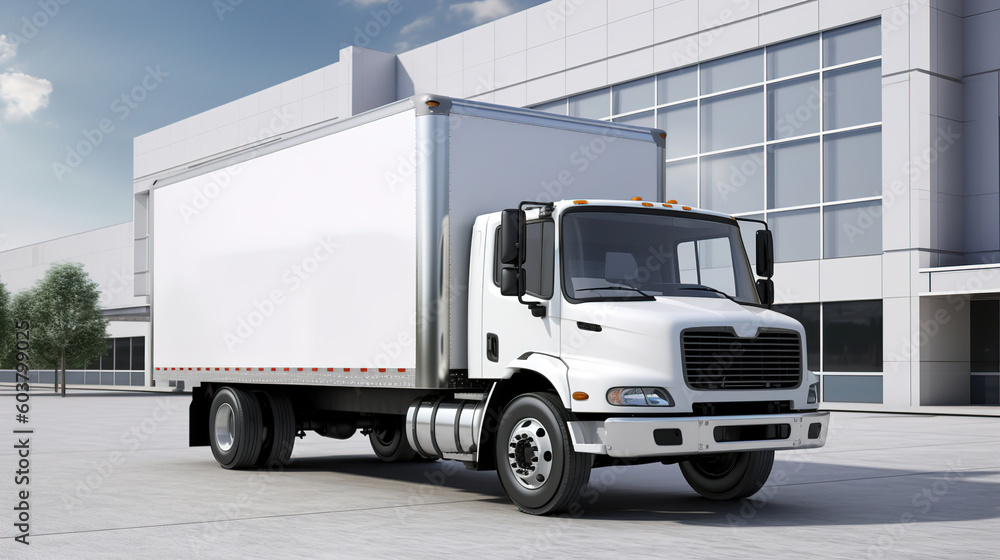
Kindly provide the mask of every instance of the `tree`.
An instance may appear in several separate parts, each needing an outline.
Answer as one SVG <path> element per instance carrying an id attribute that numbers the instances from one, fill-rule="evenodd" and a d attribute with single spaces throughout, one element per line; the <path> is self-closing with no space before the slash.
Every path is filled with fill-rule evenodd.
<path id="1" fill-rule="evenodd" d="M 0 369 L 12 369 L 15 367 L 13 359 L 14 355 L 14 318 L 11 313 L 11 301 L 9 292 L 4 284 L 0 281 Z"/>
<path id="2" fill-rule="evenodd" d="M 100 305 L 100 293 L 97 283 L 92 280 L 79 263 L 59 263 L 51 267 L 32 289 L 17 295 L 14 307 L 17 312 L 26 315 L 31 322 L 31 339 L 34 368 L 40 367 L 57 369 L 56 380 L 58 385 L 61 376 L 61 392 L 65 397 L 66 367 L 83 368 L 106 352 L 107 344 L 107 319 L 102 316 Z"/>

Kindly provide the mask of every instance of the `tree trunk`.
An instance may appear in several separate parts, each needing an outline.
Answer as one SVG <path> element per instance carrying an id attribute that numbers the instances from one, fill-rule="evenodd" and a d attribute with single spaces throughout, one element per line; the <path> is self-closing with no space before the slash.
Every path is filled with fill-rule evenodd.
<path id="1" fill-rule="evenodd" d="M 61 364 L 60 362 L 61 370 L 61 397 L 66 397 L 66 367 L 65 350 L 64 346 L 61 350 Z"/>

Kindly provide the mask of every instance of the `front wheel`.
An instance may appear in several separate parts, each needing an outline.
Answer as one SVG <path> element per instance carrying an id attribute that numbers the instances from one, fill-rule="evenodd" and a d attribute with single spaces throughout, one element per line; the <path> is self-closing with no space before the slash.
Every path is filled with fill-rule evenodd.
<path id="1" fill-rule="evenodd" d="M 502 414 L 497 432 L 496 445 L 497 470 L 501 484 L 508 496 L 522 512 L 538 515 L 554 514 L 565 510 L 578 500 L 589 479 L 592 463 L 590 455 L 574 452 L 567 425 L 571 417 L 556 397 L 547 393 L 530 393 L 516 398 L 507 405 Z"/>
<path id="2" fill-rule="evenodd" d="M 774 450 L 766 451 L 739 452 L 707 455 L 679 463 L 681 472 L 691 487 L 702 496 L 714 500 L 734 500 L 751 496 L 761 489 L 770 474 L 773 464 Z"/>

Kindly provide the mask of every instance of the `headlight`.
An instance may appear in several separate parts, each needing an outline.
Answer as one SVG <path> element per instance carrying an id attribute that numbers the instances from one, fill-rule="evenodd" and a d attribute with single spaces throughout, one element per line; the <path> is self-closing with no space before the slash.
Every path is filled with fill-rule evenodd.
<path id="1" fill-rule="evenodd" d="M 818 402 L 819 383 L 814 383 L 809 386 L 808 396 L 807 400 L 807 404 L 813 404 Z"/>
<path id="2" fill-rule="evenodd" d="M 667 407 L 674 406 L 672 398 L 667 389 L 645 387 L 641 388 L 635 387 L 620 387 L 609 390 L 607 394 L 607 400 L 610 404 L 618 406 L 663 406 Z"/>

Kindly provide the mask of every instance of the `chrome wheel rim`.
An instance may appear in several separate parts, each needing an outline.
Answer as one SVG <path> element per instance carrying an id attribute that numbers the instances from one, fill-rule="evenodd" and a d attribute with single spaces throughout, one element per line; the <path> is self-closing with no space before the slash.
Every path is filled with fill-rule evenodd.
<path id="1" fill-rule="evenodd" d="M 223 403 L 216 412 L 215 419 L 215 438 L 217 446 L 221 451 L 226 452 L 232 448 L 235 439 L 234 428 L 235 413 L 229 403 Z"/>
<path id="2" fill-rule="evenodd" d="M 518 422 L 508 437 L 508 468 L 520 485 L 529 490 L 536 490 L 540 488 L 547 482 L 551 475 L 553 458 L 551 438 L 546 428 L 537 420 L 533 418 L 526 418 Z"/>

